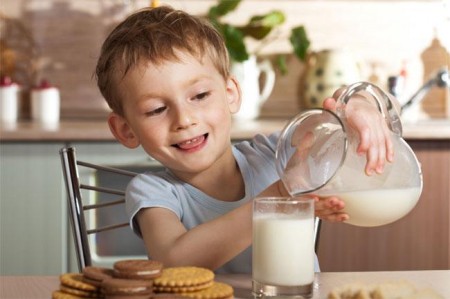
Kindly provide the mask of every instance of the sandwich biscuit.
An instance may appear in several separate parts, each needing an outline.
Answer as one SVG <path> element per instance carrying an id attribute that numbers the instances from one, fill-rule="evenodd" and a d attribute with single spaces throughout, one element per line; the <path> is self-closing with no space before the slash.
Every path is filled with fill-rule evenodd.
<path id="1" fill-rule="evenodd" d="M 130 279 L 153 279 L 160 276 L 162 272 L 163 265 L 161 262 L 153 260 L 141 260 L 124 260 L 114 263 L 113 267 L 114 269 L 113 276 L 117 278 Z"/>
<path id="2" fill-rule="evenodd" d="M 152 288 L 153 284 L 151 280 L 140 280 L 126 279 L 114 278 L 105 279 L 102 283 L 102 288 L 106 299 L 112 298 L 116 299 L 123 298 L 134 298 L 132 299 L 141 298 L 151 298 L 153 293 L 153 289 Z"/>
<path id="3" fill-rule="evenodd" d="M 83 268 L 82 272 L 83 276 L 83 281 L 90 284 L 100 287 L 103 280 L 114 277 L 113 276 L 113 270 L 109 268 L 105 268 L 92 266 L 88 266 L 84 268 Z"/>

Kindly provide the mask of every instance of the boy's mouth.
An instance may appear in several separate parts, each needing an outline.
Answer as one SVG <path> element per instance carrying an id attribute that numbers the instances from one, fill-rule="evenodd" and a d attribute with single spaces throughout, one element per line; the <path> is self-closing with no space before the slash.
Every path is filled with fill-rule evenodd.
<path id="1" fill-rule="evenodd" d="M 206 140 L 208 136 L 208 133 L 199 136 L 182 142 L 175 144 L 171 145 L 173 146 L 180 149 L 185 150 L 189 150 L 194 149 L 198 147 L 203 144 Z"/>

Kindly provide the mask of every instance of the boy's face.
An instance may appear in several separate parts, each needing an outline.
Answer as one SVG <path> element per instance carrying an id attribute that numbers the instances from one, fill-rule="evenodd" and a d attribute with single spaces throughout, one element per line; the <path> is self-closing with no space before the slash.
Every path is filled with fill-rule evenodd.
<path id="1" fill-rule="evenodd" d="M 230 152 L 230 138 L 231 114 L 237 112 L 240 106 L 240 91 L 235 79 L 224 80 L 214 66 L 209 57 L 205 57 L 201 62 L 191 55 L 178 52 L 180 61 L 167 61 L 159 65 L 145 64 L 129 72 L 119 84 L 125 117 L 112 113 L 109 118 L 109 123 L 111 130 L 117 139 L 127 147 L 134 148 L 141 145 L 148 154 L 175 172 L 196 173 L 208 168 L 217 161 L 223 160 L 224 156 Z"/>

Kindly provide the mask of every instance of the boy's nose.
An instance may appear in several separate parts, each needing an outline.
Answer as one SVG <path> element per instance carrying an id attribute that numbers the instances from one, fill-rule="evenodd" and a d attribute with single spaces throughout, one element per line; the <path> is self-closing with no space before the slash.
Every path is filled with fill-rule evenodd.
<path id="1" fill-rule="evenodd" d="M 180 108 L 176 110 L 175 115 L 174 125 L 177 130 L 182 129 L 184 129 L 193 125 L 196 123 L 194 113 L 185 107 L 180 107 Z"/>

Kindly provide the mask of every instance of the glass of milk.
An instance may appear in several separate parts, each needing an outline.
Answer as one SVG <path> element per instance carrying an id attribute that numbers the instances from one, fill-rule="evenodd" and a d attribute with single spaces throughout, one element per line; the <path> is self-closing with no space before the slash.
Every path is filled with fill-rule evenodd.
<path id="1" fill-rule="evenodd" d="M 255 298 L 274 297 L 301 298 L 310 298 L 313 292 L 314 270 L 314 200 L 306 197 L 263 197 L 254 199 L 253 210 L 253 250 L 252 289 Z"/>

